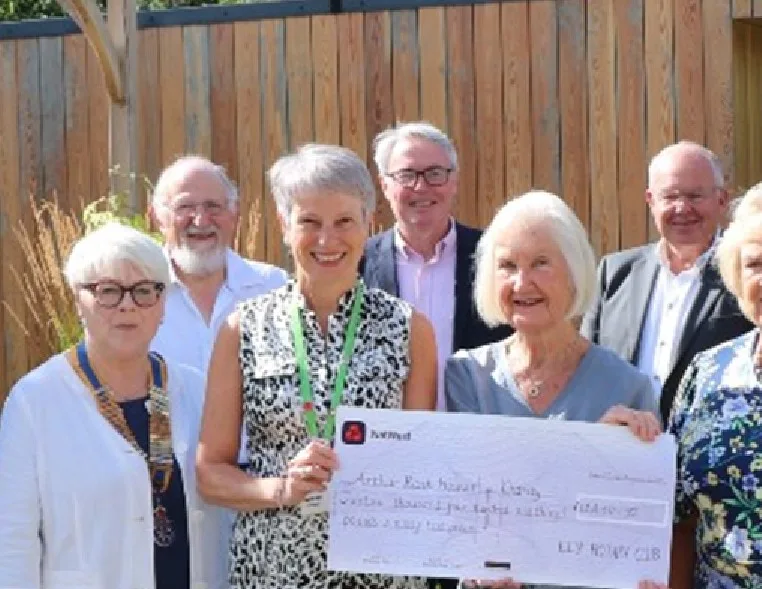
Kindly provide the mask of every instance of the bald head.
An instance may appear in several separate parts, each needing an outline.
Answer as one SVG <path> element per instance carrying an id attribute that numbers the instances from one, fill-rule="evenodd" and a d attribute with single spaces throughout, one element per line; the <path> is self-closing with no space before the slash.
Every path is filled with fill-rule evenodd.
<path id="1" fill-rule="evenodd" d="M 710 150 L 700 144 L 688 141 L 683 141 L 666 147 L 653 157 L 648 168 L 648 188 L 653 189 L 659 175 L 677 168 L 695 170 L 697 174 L 705 172 L 712 176 L 715 187 L 720 188 L 724 187 L 724 175 L 719 157 Z"/>
<path id="2" fill-rule="evenodd" d="M 203 156 L 193 155 L 187 155 L 179 158 L 162 171 L 154 187 L 152 201 L 154 207 L 165 205 L 172 200 L 178 186 L 187 182 L 192 182 L 194 178 L 204 182 L 217 182 L 225 194 L 228 205 L 232 210 L 238 201 L 238 190 L 228 177 L 223 167 L 216 164 Z"/>

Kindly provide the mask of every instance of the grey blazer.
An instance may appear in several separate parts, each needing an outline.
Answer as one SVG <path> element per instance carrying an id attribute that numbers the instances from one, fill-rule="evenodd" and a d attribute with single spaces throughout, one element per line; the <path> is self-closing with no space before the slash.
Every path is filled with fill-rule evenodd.
<path id="1" fill-rule="evenodd" d="M 593 342 L 608 347 L 633 364 L 637 364 L 641 338 L 649 302 L 656 281 L 659 265 L 656 243 L 603 256 L 598 268 L 598 290 L 594 304 L 584 318 L 580 331 Z M 735 298 L 725 287 L 714 264 L 709 262 L 702 273 L 700 286 L 694 303 L 689 312 L 670 374 L 663 386 L 661 400 L 661 418 L 667 422 L 677 388 L 690 360 L 698 353 L 745 333 L 754 327 L 741 312 Z"/>

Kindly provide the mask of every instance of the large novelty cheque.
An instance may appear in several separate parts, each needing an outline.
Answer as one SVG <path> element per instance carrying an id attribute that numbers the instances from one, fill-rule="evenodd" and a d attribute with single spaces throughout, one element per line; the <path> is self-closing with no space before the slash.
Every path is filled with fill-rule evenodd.
<path id="1" fill-rule="evenodd" d="M 631 589 L 642 579 L 667 582 L 673 511 L 676 451 L 673 436 L 661 435 L 653 444 L 640 441 L 624 427 L 563 421 L 483 415 L 362 409 L 341 406 L 337 416 L 335 449 L 340 463 L 328 490 L 330 510 L 328 568 L 358 572 L 482 579 L 510 578 L 528 583 Z"/>

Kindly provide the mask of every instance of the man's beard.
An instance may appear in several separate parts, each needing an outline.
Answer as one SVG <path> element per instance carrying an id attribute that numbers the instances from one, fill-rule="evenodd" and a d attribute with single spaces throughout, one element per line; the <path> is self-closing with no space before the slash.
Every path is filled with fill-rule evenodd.
<path id="1" fill-rule="evenodd" d="M 224 268 L 226 260 L 227 248 L 221 245 L 209 251 L 197 251 L 193 249 L 186 244 L 182 244 L 170 250 L 170 256 L 172 260 L 182 272 L 192 275 L 203 276 L 211 274 Z"/>

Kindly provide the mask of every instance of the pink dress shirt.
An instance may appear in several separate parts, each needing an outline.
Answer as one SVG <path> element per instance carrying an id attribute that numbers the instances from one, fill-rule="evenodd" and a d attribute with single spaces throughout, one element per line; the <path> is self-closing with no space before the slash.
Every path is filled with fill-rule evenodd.
<path id="1" fill-rule="evenodd" d="M 408 302 L 418 311 L 425 315 L 433 325 L 437 348 L 438 371 L 437 376 L 437 410 L 445 410 L 444 391 L 444 370 L 447 358 L 453 353 L 453 333 L 455 302 L 456 238 L 455 223 L 451 221 L 449 230 L 442 240 L 436 244 L 434 254 L 428 261 L 410 247 L 406 243 L 396 227 L 394 231 L 394 242 L 397 253 L 396 261 L 399 297 Z"/>

